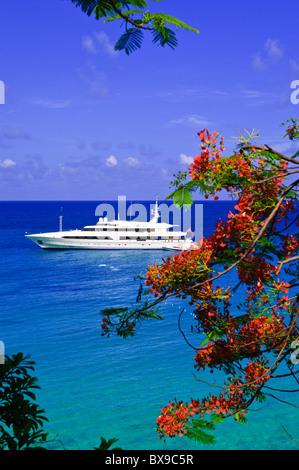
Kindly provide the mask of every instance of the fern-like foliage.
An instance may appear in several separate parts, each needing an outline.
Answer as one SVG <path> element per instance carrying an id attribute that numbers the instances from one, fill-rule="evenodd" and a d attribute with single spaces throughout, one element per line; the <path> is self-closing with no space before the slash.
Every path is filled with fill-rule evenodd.
<path id="1" fill-rule="evenodd" d="M 182 21 L 167 14 L 161 13 L 152 13 L 148 11 L 148 4 L 146 0 L 132 0 L 128 1 L 122 0 L 70 0 L 74 5 L 81 8 L 83 12 L 89 16 L 93 13 L 96 19 L 104 18 L 104 22 L 120 20 L 124 22 L 125 27 L 125 31 L 118 40 L 115 46 L 115 50 L 125 51 L 127 55 L 140 48 L 142 43 L 144 30 L 148 30 L 152 32 L 153 36 L 153 43 L 163 46 L 168 45 L 171 49 L 175 49 L 178 44 L 175 32 L 165 25 L 167 24 L 176 29 L 180 28 L 199 33 L 197 29 L 191 27 Z M 157 2 L 162 0 L 152 0 Z"/>
<path id="2" fill-rule="evenodd" d="M 205 420 L 201 419 L 195 419 L 192 421 L 193 427 L 189 429 L 187 433 L 187 437 L 193 439 L 197 442 L 206 445 L 213 444 L 215 443 L 215 439 L 213 435 L 207 433 L 206 430 L 211 431 L 215 430 L 215 426 L 211 423 L 207 423 Z"/>
<path id="3" fill-rule="evenodd" d="M 162 46 L 165 46 L 166 44 L 174 50 L 176 46 L 177 48 L 178 42 L 175 33 L 170 29 L 164 26 L 159 26 L 154 29 L 152 33 L 153 35 L 153 43 L 158 43 Z"/>
<path id="4" fill-rule="evenodd" d="M 142 43 L 143 37 L 143 31 L 137 28 L 129 28 L 126 32 L 121 35 L 116 44 L 114 48 L 114 49 L 119 51 L 124 50 L 126 53 L 128 55 L 134 51 L 135 51 L 140 48 Z"/>
<path id="5" fill-rule="evenodd" d="M 94 447 L 94 450 L 115 450 L 122 450 L 121 448 L 117 447 L 110 449 L 111 445 L 112 445 L 119 440 L 114 438 L 108 440 L 108 441 L 103 437 L 101 437 L 101 442 L 100 446 L 96 447 Z"/>
<path id="6" fill-rule="evenodd" d="M 97 6 L 98 2 L 97 0 L 71 0 L 73 4 L 75 4 L 76 7 L 80 7 L 84 13 L 85 13 L 89 16 L 91 15 L 94 10 Z M 108 2 L 100 2 L 103 3 L 110 3 Z"/>

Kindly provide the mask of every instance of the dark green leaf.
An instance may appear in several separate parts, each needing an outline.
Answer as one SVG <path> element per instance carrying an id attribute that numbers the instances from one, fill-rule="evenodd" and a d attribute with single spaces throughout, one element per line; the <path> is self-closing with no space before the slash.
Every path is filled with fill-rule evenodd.
<path id="1" fill-rule="evenodd" d="M 163 48 L 166 44 L 167 45 L 173 49 L 178 46 L 178 42 L 175 33 L 170 29 L 162 25 L 156 27 L 154 22 L 155 30 L 152 32 L 153 36 L 153 43 L 159 43 Z"/>
<path id="2" fill-rule="evenodd" d="M 140 48 L 142 43 L 143 37 L 143 31 L 142 31 L 138 28 L 129 28 L 125 33 L 121 35 L 114 48 L 116 50 L 120 50 L 118 51 L 124 50 L 126 53 L 128 55 L 134 51 L 135 51 Z"/>
<path id="3" fill-rule="evenodd" d="M 206 445 L 215 443 L 215 439 L 212 435 L 205 432 L 205 430 L 214 430 L 214 426 L 212 423 L 208 423 L 203 420 L 194 420 L 192 421 L 193 427 L 188 429 L 187 436 L 189 438 L 193 439 L 197 442 Z"/>

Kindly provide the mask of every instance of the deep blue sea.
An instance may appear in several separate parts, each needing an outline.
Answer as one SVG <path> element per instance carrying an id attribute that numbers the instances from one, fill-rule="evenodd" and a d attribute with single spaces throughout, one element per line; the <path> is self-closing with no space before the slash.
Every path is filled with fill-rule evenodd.
<path id="1" fill-rule="evenodd" d="M 46 425 L 51 449 L 87 450 L 99 445 L 101 436 L 120 439 L 116 445 L 127 450 L 158 450 L 231 449 L 235 450 L 274 449 L 298 449 L 298 444 L 288 438 L 281 425 L 295 438 L 299 439 L 298 410 L 271 398 L 261 404 L 255 404 L 248 414 L 248 422 L 244 425 L 229 419 L 216 427 L 216 445 L 202 447 L 186 437 L 159 441 L 155 421 L 162 408 L 175 399 L 185 400 L 207 396 L 211 389 L 202 382 L 195 381 L 193 363 L 194 352 L 184 340 L 178 328 L 178 314 L 183 303 L 169 299 L 161 311 L 165 320 L 144 324 L 134 338 L 101 337 L 99 310 L 108 307 L 134 305 L 140 282 L 134 279 L 136 275 L 146 271 L 148 265 L 161 261 L 166 253 L 162 251 L 61 251 L 43 250 L 24 237 L 25 232 L 32 233 L 58 230 L 60 210 L 63 205 L 63 229 L 79 228 L 96 222 L 95 212 L 98 202 L 0 202 L 0 290 L 0 340 L 5 343 L 5 353 L 10 355 L 20 352 L 30 355 L 35 364 L 35 372 L 40 388 L 36 398 L 50 422 Z M 219 217 L 225 217 L 232 206 L 231 202 L 207 202 L 203 203 L 204 236 L 210 234 Z M 196 346 L 200 339 L 189 333 L 192 317 L 187 310 L 181 323 L 188 338 Z M 209 373 L 199 376 L 205 380 L 221 384 L 221 377 Z M 281 398 L 286 400 L 290 398 L 286 392 Z"/>

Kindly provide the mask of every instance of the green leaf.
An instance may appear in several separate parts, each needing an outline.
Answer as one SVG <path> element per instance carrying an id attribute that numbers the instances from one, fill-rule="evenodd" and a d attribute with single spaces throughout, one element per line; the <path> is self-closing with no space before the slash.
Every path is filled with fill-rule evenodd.
<path id="1" fill-rule="evenodd" d="M 114 307 L 110 308 L 102 309 L 100 313 L 101 313 L 102 316 L 111 315 L 117 315 L 119 314 L 128 312 L 128 308 L 127 307 L 123 308 L 112 308 Z"/>
<path id="2" fill-rule="evenodd" d="M 142 28 L 152 30 L 153 34 L 153 42 L 163 46 L 167 45 L 173 49 L 177 46 L 178 42 L 174 31 L 166 27 L 165 23 L 173 25 L 177 28 L 182 28 L 199 33 L 197 29 L 191 27 L 173 16 L 162 13 L 151 13 L 147 12 L 148 4 L 145 0 L 130 0 L 129 2 L 122 0 L 70 0 L 74 5 L 81 8 L 81 10 L 89 16 L 94 13 L 96 19 L 105 18 L 104 23 L 122 19 L 124 19 L 127 28 L 128 23 L 140 25 L 140 27 L 127 29 L 125 33 L 120 37 L 115 46 L 115 50 L 124 50 L 128 55 L 141 47 L 143 37 Z M 140 15 L 136 19 L 130 15 Z M 162 0 L 153 0 L 157 2 Z M 151 25 L 146 27 L 143 25 Z"/>
<path id="3" fill-rule="evenodd" d="M 147 2 L 144 0 L 131 0 L 128 2 L 124 2 L 127 6 L 128 4 L 138 7 L 143 8 L 147 8 L 148 6 Z"/>
<path id="4" fill-rule="evenodd" d="M 154 13 L 156 14 L 152 14 L 152 17 L 160 20 L 164 22 L 162 23 L 169 23 L 175 25 L 178 29 L 179 27 L 188 30 L 198 33 L 200 32 L 196 29 L 190 26 L 178 19 L 170 15 L 162 13 Z"/>
<path id="5" fill-rule="evenodd" d="M 187 437 L 193 439 L 197 442 L 206 445 L 213 444 L 215 443 L 215 439 L 213 435 L 207 433 L 202 429 L 213 430 L 215 429 L 214 425 L 203 420 L 194 420 L 192 421 L 193 427 L 188 429 L 187 433 Z"/>
<path id="6" fill-rule="evenodd" d="M 153 36 L 153 43 L 157 43 L 158 42 L 163 48 L 166 44 L 167 45 L 173 49 L 178 46 L 178 40 L 177 42 L 176 36 L 174 32 L 168 28 L 162 25 L 157 26 L 154 24 L 155 30 L 152 32 Z"/>
<path id="7" fill-rule="evenodd" d="M 108 1 L 110 0 L 101 0 L 101 2 L 98 2 L 98 0 L 71 0 L 71 1 L 76 7 L 80 7 L 84 13 L 86 13 L 89 17 L 94 11 L 96 16 L 96 17 L 105 16 L 107 15 L 107 11 L 111 11 L 112 7 L 110 2 Z"/>
<path id="8" fill-rule="evenodd" d="M 143 37 L 143 32 L 138 28 L 129 28 L 125 33 L 121 35 L 114 48 L 116 50 L 125 50 L 126 54 L 128 55 L 134 51 L 135 51 L 140 48 L 142 43 Z"/>
<path id="9" fill-rule="evenodd" d="M 243 413 L 239 412 L 237 412 L 235 416 L 236 420 L 240 422 L 242 424 L 246 423 L 247 420 L 246 419 Z"/>
<path id="10" fill-rule="evenodd" d="M 101 443 L 99 447 L 94 447 L 94 450 L 108 450 L 111 446 L 113 444 L 119 440 L 114 438 L 108 440 L 108 441 L 103 437 L 101 437 Z M 117 448 L 110 449 L 113 450 L 122 450 L 121 448 L 115 447 Z"/>
<path id="11" fill-rule="evenodd" d="M 142 15 L 144 13 L 140 10 L 127 10 L 129 11 L 122 12 L 122 15 L 126 17 L 128 17 L 133 14 L 137 14 L 137 13 Z M 116 20 L 124 19 L 120 14 L 116 14 L 116 15 L 110 17 L 105 20 L 104 23 Z"/>
<path id="12" fill-rule="evenodd" d="M 190 189 L 186 189 L 184 186 L 183 188 L 177 190 L 173 193 L 172 194 L 173 203 L 179 207 L 185 206 L 183 207 L 188 208 L 192 205 L 193 201 L 193 197 Z"/>
<path id="13" fill-rule="evenodd" d="M 221 413 L 217 413 L 219 414 L 214 413 L 212 417 L 212 422 L 215 423 L 222 423 L 223 421 L 223 414 Z"/>
<path id="14" fill-rule="evenodd" d="M 275 244 L 268 239 L 269 238 L 263 237 L 259 240 L 259 243 L 262 248 L 263 247 L 268 247 L 275 248 Z"/>

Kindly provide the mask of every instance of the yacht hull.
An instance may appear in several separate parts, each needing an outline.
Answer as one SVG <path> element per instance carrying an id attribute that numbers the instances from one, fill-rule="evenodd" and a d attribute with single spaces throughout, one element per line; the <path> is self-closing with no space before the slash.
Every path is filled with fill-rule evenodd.
<path id="1" fill-rule="evenodd" d="M 109 219 L 100 217 L 98 222 L 94 225 L 85 226 L 81 229 L 62 231 L 61 225 L 59 232 L 51 232 L 35 234 L 26 234 L 26 237 L 44 249 L 69 250 L 132 250 L 177 250 L 181 251 L 190 249 L 192 243 L 191 239 L 187 237 L 187 232 L 172 230 L 176 226 L 165 223 L 158 223 L 159 215 L 158 203 L 156 199 L 156 205 L 152 219 L 148 222 L 117 220 L 107 221 Z"/>
<path id="2" fill-rule="evenodd" d="M 56 238 L 46 237 L 39 235 L 26 235 L 26 237 L 44 249 L 69 250 L 138 250 L 136 249 L 145 250 L 184 250 L 189 249 L 190 245 L 188 242 L 178 243 L 178 241 L 174 242 L 167 240 L 136 241 L 132 240 L 124 241 L 120 242 L 112 240 L 103 241 L 99 240 L 79 240 L 68 240 Z"/>

